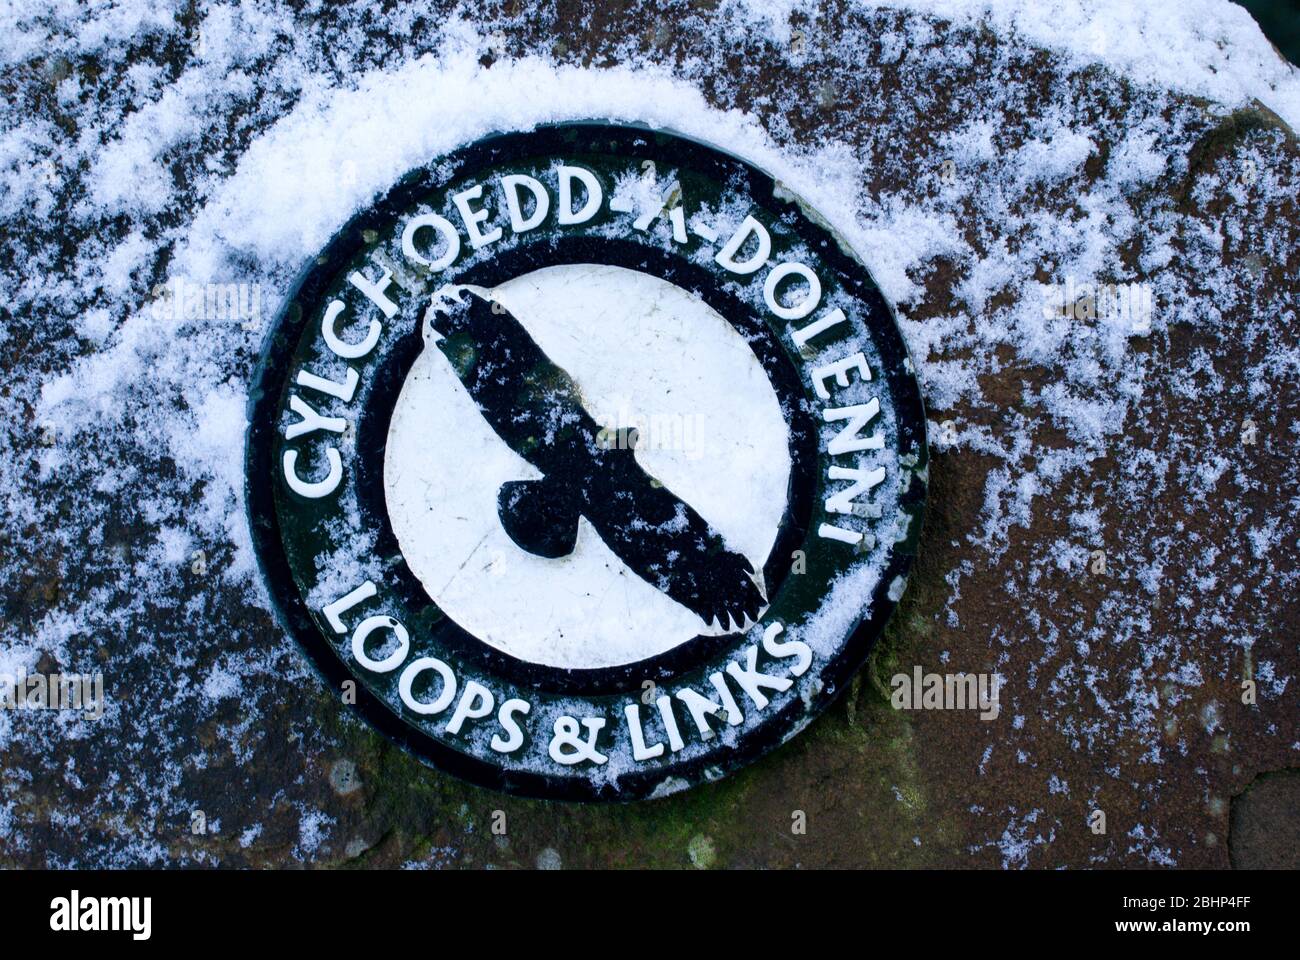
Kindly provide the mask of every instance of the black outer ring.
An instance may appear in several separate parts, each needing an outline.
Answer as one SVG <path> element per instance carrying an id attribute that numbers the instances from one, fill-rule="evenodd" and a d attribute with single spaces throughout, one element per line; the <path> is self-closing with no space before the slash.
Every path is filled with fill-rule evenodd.
<path id="1" fill-rule="evenodd" d="M 862 665 L 897 604 L 888 597 L 889 586 L 899 577 L 906 577 L 914 560 L 927 488 L 915 474 L 897 506 L 913 518 L 907 541 L 895 544 L 871 598 L 871 615 L 853 630 L 838 653 L 820 673 L 822 687 L 807 703 L 797 696 L 742 737 L 738 745 L 683 762 L 670 772 L 662 768 L 622 774 L 616 788 L 580 777 L 556 777 L 504 768 L 451 748 L 406 722 L 353 676 L 317 628 L 296 586 L 280 538 L 272 483 L 249 481 L 273 476 L 279 392 L 308 316 L 301 303 L 319 301 L 336 274 L 354 255 L 364 231 L 380 231 L 421 197 L 458 172 L 502 162 L 512 155 L 611 149 L 672 166 L 675 162 L 715 171 L 719 180 L 740 175 L 756 201 L 776 210 L 788 195 L 771 176 L 741 159 L 693 138 L 640 125 L 588 121 L 541 126 L 533 131 L 492 135 L 449 154 L 437 166 L 444 174 L 423 167 L 407 175 L 376 203 L 354 216 L 301 272 L 268 334 L 249 390 L 245 492 L 252 542 L 276 615 L 329 686 L 339 691 L 347 680 L 355 681 L 358 711 L 374 727 L 421 760 L 467 781 L 522 796 L 580 801 L 641 799 L 650 795 L 669 776 L 685 778 L 692 786 L 734 771 L 775 748 L 830 706 Z M 927 464 L 926 421 L 919 387 L 891 310 L 865 266 L 822 227 L 802 215 L 795 219 L 795 232 L 814 248 L 848 291 L 867 308 L 863 320 L 869 328 L 895 405 L 899 456 L 911 452 L 920 468 Z"/>

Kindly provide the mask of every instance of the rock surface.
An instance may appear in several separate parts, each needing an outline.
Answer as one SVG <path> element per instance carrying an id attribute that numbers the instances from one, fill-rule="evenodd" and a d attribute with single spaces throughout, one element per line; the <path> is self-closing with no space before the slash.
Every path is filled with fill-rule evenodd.
<path id="1" fill-rule="evenodd" d="M 1300 561 L 1300 153 L 1294 133 L 1263 104 L 1222 106 L 1071 61 L 1008 32 L 901 10 L 801 6 L 777 24 L 704 0 L 691 4 L 495 5 L 471 23 L 434 7 L 384 16 L 362 4 L 302 12 L 140 14 L 140 22 L 80 24 L 32 13 L 23 30 L 51 36 L 5 65 L 4 198 L 0 567 L 3 669 L 104 671 L 111 708 L 101 721 L 44 713 L 0 713 L 0 863 L 16 865 L 812 867 L 1296 866 L 1296 803 L 1267 798 L 1259 773 L 1300 767 L 1296 590 Z M 482 77 L 529 56 L 574 69 L 650 64 L 691 83 L 714 108 L 745 110 L 781 151 L 837 160 L 861 174 L 848 208 L 863 256 L 896 306 L 926 393 L 932 432 L 931 496 L 919 566 L 887 633 L 852 689 L 801 737 L 735 777 L 663 801 L 597 808 L 518 800 L 467 786 L 419 764 L 358 722 L 312 674 L 266 610 L 238 530 L 243 394 L 264 326 L 177 324 L 166 338 L 144 336 L 126 318 L 146 303 L 217 187 L 313 91 L 451 47 L 472 50 Z M 996 672 L 1003 680 L 1000 715 L 892 709 L 888 681 L 918 664 L 926 670 Z M 1155 310 L 1138 326 L 1084 301 L 1064 317 L 1050 287 L 1144 284 Z M 221 270 L 265 285 L 264 322 L 299 263 L 260 264 L 232 237 Z M 139 376 L 109 377 L 97 357 Z"/>

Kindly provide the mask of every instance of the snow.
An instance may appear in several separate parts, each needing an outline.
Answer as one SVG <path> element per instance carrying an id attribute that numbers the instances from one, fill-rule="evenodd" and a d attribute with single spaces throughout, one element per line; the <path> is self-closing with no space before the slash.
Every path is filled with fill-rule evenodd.
<path id="1" fill-rule="evenodd" d="M 1036 46 L 1061 54 L 1072 67 L 1100 64 L 1137 81 L 1191 94 L 1234 107 L 1258 99 L 1294 127 L 1300 123 L 1300 71 L 1281 58 L 1245 8 L 1216 0 L 1183 0 L 1179 2 L 1137 3 L 1119 0 L 1045 0 L 1024 3 L 1013 0 L 912 0 L 900 4 L 883 0 L 857 0 L 856 8 L 895 9 L 903 7 L 960 25 L 984 24 L 1004 36 L 1017 36 Z M 803 0 L 751 0 L 735 4 L 752 20 L 763 24 L 779 43 L 788 44 L 795 29 L 790 25 L 792 14 L 815 18 L 816 6 Z M 895 62 L 903 45 L 898 33 L 882 36 L 882 63 Z"/>
<path id="2" fill-rule="evenodd" d="M 33 666 L 46 653 L 69 669 L 90 668 L 94 634 L 146 649 L 153 607 L 193 587 L 192 551 L 204 548 L 214 574 L 201 589 L 233 591 L 249 608 L 266 609 L 243 513 L 243 430 L 248 375 L 272 314 L 297 271 L 350 215 L 412 168 L 491 131 L 597 116 L 666 126 L 720 145 L 766 168 L 819 209 L 862 256 L 898 311 L 933 421 L 955 419 L 954 450 L 993 460 L 970 542 L 983 556 L 998 557 L 1046 497 L 1068 499 L 1072 538 L 1035 559 L 1043 571 L 1075 558 L 1097 532 L 1096 504 L 1070 487 L 1098 457 L 1128 450 L 1133 477 L 1110 496 L 1143 497 L 1178 478 L 1210 504 L 1233 478 L 1235 463 L 1193 436 L 1160 453 L 1138 448 L 1121 431 L 1152 376 L 1138 334 L 1109 317 L 1090 327 L 1043 315 L 1044 283 L 1150 282 L 1157 309 L 1151 331 L 1217 322 L 1203 295 L 1164 267 L 1179 257 L 1200 263 L 1223 311 L 1235 295 L 1216 267 L 1237 226 L 1229 214 L 1208 223 L 1143 198 L 1169 175 L 1183 176 L 1197 111 L 1167 91 L 1208 99 L 1216 115 L 1257 100 L 1295 127 L 1300 124 L 1300 74 L 1278 57 L 1242 8 L 1209 0 L 1162 4 L 911 0 L 893 30 L 878 37 L 842 35 L 847 50 L 879 45 L 879 62 L 909 70 L 945 28 L 984 24 L 1012 42 L 1049 51 L 1057 72 L 1102 65 L 1138 94 L 1124 122 L 1089 120 L 1058 99 L 1008 146 L 996 112 L 975 110 L 936 131 L 928 162 L 907 173 L 932 188 L 925 196 L 893 184 L 866 151 L 833 135 L 805 136 L 786 119 L 807 104 L 750 102 L 713 59 L 725 41 L 679 62 L 644 55 L 613 66 L 582 66 L 542 49 L 480 62 L 500 40 L 463 10 L 416 45 L 417 14 L 402 9 L 387 16 L 395 51 L 379 56 L 361 28 L 326 45 L 296 29 L 287 10 L 258 2 L 201 5 L 197 30 L 182 27 L 180 2 L 22 2 L 0 11 L 0 62 L 13 67 L 40 56 L 58 111 L 7 108 L 0 134 L 0 215 L 36 237 L 0 269 L 6 350 L 40 328 L 46 349 L 5 370 L 13 385 L 0 399 L 8 430 L 0 439 L 0 497 L 5 527 L 30 549 L 1 569 L 88 580 L 26 631 L 0 625 L 0 668 Z M 184 806 L 179 769 L 191 748 L 170 738 L 174 712 L 249 695 L 258 677 L 306 675 L 288 641 L 270 650 L 158 651 L 169 686 L 127 726 L 111 705 L 102 728 L 129 742 L 142 728 L 166 741 L 170 774 L 133 789 L 152 809 L 173 815 Z M 723 1 L 712 29 L 766 42 L 797 63 L 832 30 L 807 3 Z M 189 284 L 254 284 L 265 307 L 250 317 L 177 316 L 154 309 L 153 289 L 173 278 Z M 1296 172 L 1272 168 L 1259 157 L 1248 192 L 1236 171 L 1200 176 L 1191 200 L 1202 209 L 1226 193 L 1238 204 L 1282 202 Z M 1026 387 L 998 429 L 955 412 L 1005 406 L 984 394 L 983 378 L 1011 362 L 1055 371 L 1047 383 Z M 1021 865 L 1050 832 L 1033 813 L 1012 818 L 991 843 L 1006 865 Z M 1152 539 L 1129 571 L 1152 594 L 1187 545 Z M 1148 680 L 1121 691 L 1127 730 L 1146 736 L 1160 728 Z M 1148 655 L 1171 677 L 1191 677 L 1198 666 L 1176 636 L 1149 637 Z M 857 612 L 862 584 L 841 587 L 822 632 L 807 638 L 822 650 Z M 965 265 L 938 314 L 917 321 L 935 262 Z M 1281 349 L 1253 372 L 1256 385 L 1297 377 L 1300 359 Z M 123 76 L 115 90 L 92 89 L 70 65 L 89 56 Z M 1186 390 L 1216 396 L 1229 389 L 1208 359 L 1186 370 Z M 299 855 L 318 851 L 331 820 L 315 810 L 302 813 Z M 1113 734 L 1064 712 L 1058 727 L 1087 749 Z M 129 563 L 117 526 L 152 526 L 148 556 Z M 19 717 L 0 716 L 0 748 L 45 737 Z M 110 851 L 126 863 L 154 862 L 163 849 L 145 836 Z M 1281 535 L 1274 520 L 1252 525 L 1247 550 L 1267 558 Z M 1280 699 L 1293 678 L 1261 661 L 1261 695 Z M 1114 691 L 1094 677 L 1044 675 L 1044 684 L 1086 683 L 1105 710 Z M 196 644 L 225 640 L 224 627 L 191 612 Z M 184 56 L 154 63 L 139 52 L 144 41 L 173 44 Z M 1138 826 L 1134 847 L 1161 864 L 1171 855 Z M 1258 257 L 1285 264 L 1280 232 L 1257 243 Z M 1102 143 L 1117 139 L 1098 178 L 1082 175 Z M 1069 440 L 1057 450 L 1032 439 L 1045 422 Z M 1132 611 L 1112 610 L 1112 629 L 1138 630 Z M 955 64 L 975 54 L 960 42 L 942 50 Z M 1206 590 L 1232 572 L 1205 569 L 1197 581 Z M 13 831 L 12 805 L 0 804 L 0 833 Z M 966 566 L 948 572 L 955 606 Z M 73 718 L 75 736 L 110 736 Z M 1136 265 L 1123 255 L 1137 236 L 1143 239 Z M 1074 197 L 1069 205 L 1045 202 L 1054 191 Z M 63 231 L 79 239 L 73 252 L 58 243 Z M 233 745 L 250 727 L 225 728 Z"/>

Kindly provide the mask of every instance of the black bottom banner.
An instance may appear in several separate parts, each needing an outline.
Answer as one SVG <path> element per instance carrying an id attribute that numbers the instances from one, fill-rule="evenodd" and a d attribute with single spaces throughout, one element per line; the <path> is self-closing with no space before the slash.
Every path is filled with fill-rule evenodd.
<path id="1" fill-rule="evenodd" d="M 524 937 L 566 934 L 645 937 L 664 924 L 679 932 L 681 919 L 713 916 L 723 921 L 727 941 L 748 930 L 770 946 L 769 934 L 783 927 L 801 937 L 840 918 L 846 925 L 867 921 L 875 932 L 923 930 L 926 947 L 957 943 L 1009 946 L 1067 942 L 1126 941 L 1181 947 L 1196 942 L 1231 948 L 1262 933 L 1278 938 L 1295 922 L 1282 914 L 1292 898 L 1283 891 L 1286 874 L 1229 872 L 1051 873 L 912 872 L 896 873 L 607 873 L 439 872 L 13 871 L 0 874 L 0 916 L 12 944 L 38 940 L 216 946 L 264 942 L 277 930 L 299 947 L 317 943 L 335 948 L 353 942 L 374 946 L 377 937 L 428 928 Z"/>

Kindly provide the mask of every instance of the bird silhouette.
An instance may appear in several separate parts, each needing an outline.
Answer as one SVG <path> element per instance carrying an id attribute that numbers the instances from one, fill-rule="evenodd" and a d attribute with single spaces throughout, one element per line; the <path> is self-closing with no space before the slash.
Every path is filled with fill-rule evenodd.
<path id="1" fill-rule="evenodd" d="M 709 623 L 728 630 L 742 629 L 757 620 L 767 603 L 760 576 L 742 553 L 730 549 L 722 536 L 693 508 L 643 469 L 635 457 L 636 430 L 605 430 L 585 409 L 576 382 L 544 353 L 525 328 L 486 288 L 465 285 L 441 288 L 434 294 L 424 322 L 424 340 L 440 349 L 491 428 L 515 452 L 544 475 L 539 479 L 504 482 L 497 493 L 498 514 L 504 530 L 521 549 L 551 559 L 565 557 L 575 548 L 579 518 L 585 516 L 607 546 L 631 571 Z"/>

